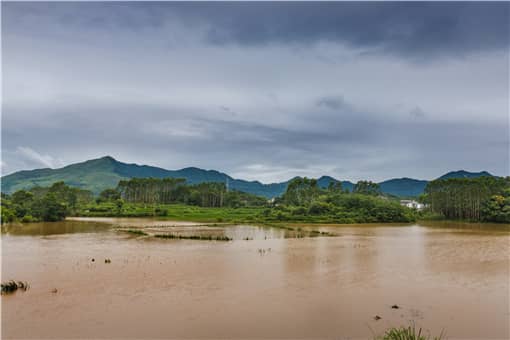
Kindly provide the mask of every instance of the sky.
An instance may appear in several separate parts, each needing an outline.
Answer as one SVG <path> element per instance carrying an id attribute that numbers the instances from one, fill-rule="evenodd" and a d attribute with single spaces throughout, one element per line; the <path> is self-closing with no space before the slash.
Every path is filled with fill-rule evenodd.
<path id="1" fill-rule="evenodd" d="M 440 3 L 339 2 L 333 3 L 122 3 L 44 3 L 2 2 L 2 174 L 34 168 L 56 167 L 109 155 L 121 161 L 177 169 L 191 166 L 222 171 L 234 177 L 267 183 L 287 180 L 295 176 L 319 177 L 326 174 L 342 180 L 382 180 L 399 177 L 433 179 L 451 170 L 488 171 L 496 175 L 509 175 L 509 87 L 510 3 Z"/>

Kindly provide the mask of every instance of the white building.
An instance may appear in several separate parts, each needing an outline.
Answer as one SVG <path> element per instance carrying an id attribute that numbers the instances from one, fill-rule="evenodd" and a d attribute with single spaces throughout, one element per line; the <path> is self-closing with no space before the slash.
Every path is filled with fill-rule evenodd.
<path id="1" fill-rule="evenodd" d="M 405 207 L 412 208 L 418 210 L 422 210 L 425 208 L 425 204 L 420 203 L 414 200 L 401 200 L 400 203 L 403 206 L 407 206 Z"/>

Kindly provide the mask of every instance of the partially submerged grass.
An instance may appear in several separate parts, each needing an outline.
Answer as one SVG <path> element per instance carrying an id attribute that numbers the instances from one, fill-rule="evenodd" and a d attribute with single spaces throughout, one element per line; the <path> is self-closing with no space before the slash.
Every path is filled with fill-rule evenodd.
<path id="1" fill-rule="evenodd" d="M 403 327 L 396 327 L 388 329 L 383 335 L 378 337 L 374 337 L 374 340 L 441 340 L 443 337 L 443 333 L 436 337 L 431 336 L 422 334 L 422 329 L 420 328 L 417 330 L 414 324 L 407 327 L 401 326 Z"/>
<path id="2" fill-rule="evenodd" d="M 136 235 L 145 236 L 150 235 L 145 232 L 141 230 L 137 229 L 119 229 L 119 231 L 120 231 L 133 234 Z"/>
<path id="3" fill-rule="evenodd" d="M 330 237 L 337 236 L 337 235 L 329 232 L 325 232 L 317 230 L 310 230 L 304 229 L 300 226 L 296 227 L 292 227 L 281 223 L 264 223 L 260 225 L 262 225 L 266 227 L 281 229 L 291 232 L 295 233 L 294 237 L 297 238 L 311 237 L 326 236 Z"/>
<path id="4" fill-rule="evenodd" d="M 12 281 L 1 283 L 1 293 L 4 294 L 12 293 L 18 290 L 26 291 L 29 287 L 29 285 L 27 282 L 10 280 Z"/>
<path id="5" fill-rule="evenodd" d="M 153 236 L 157 238 L 172 239 L 184 239 L 195 240 L 216 241 L 231 241 L 232 239 L 226 236 L 222 236 L 202 235 L 187 235 L 165 234 L 157 234 Z"/>
<path id="6" fill-rule="evenodd" d="M 310 233 L 312 235 L 309 235 L 313 237 L 322 236 L 335 236 L 334 234 L 327 232 L 323 232 L 316 230 L 311 230 Z"/>

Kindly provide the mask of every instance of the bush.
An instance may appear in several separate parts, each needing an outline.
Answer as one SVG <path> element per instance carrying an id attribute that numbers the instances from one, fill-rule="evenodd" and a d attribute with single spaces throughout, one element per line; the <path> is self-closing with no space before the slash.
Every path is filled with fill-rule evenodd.
<path id="1" fill-rule="evenodd" d="M 22 217 L 21 222 L 25 223 L 36 222 L 37 220 L 37 219 L 30 215 L 26 215 Z"/>
<path id="2" fill-rule="evenodd" d="M 292 210 L 292 215 L 306 215 L 307 213 L 307 209 L 304 207 L 298 207 Z"/>
<path id="3" fill-rule="evenodd" d="M 323 202 L 315 202 L 310 205 L 310 206 L 308 210 L 308 213 L 312 215 L 318 215 L 325 214 L 333 210 L 333 208 L 331 204 Z"/>

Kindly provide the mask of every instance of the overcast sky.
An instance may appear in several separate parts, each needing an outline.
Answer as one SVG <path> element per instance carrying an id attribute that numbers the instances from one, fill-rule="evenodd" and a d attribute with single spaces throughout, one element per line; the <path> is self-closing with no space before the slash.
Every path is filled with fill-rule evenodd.
<path id="1" fill-rule="evenodd" d="M 2 174 L 41 167 L 57 167 L 109 154 L 119 160 L 176 169 L 191 166 L 222 171 L 238 178 L 271 182 L 286 180 L 296 175 L 316 177 L 326 175 L 349 180 L 369 179 L 377 181 L 395 177 L 431 179 L 451 170 L 488 171 L 497 175 L 509 175 L 509 3 L 106 3 L 2 3 L 2 65 L 3 69 Z"/>

